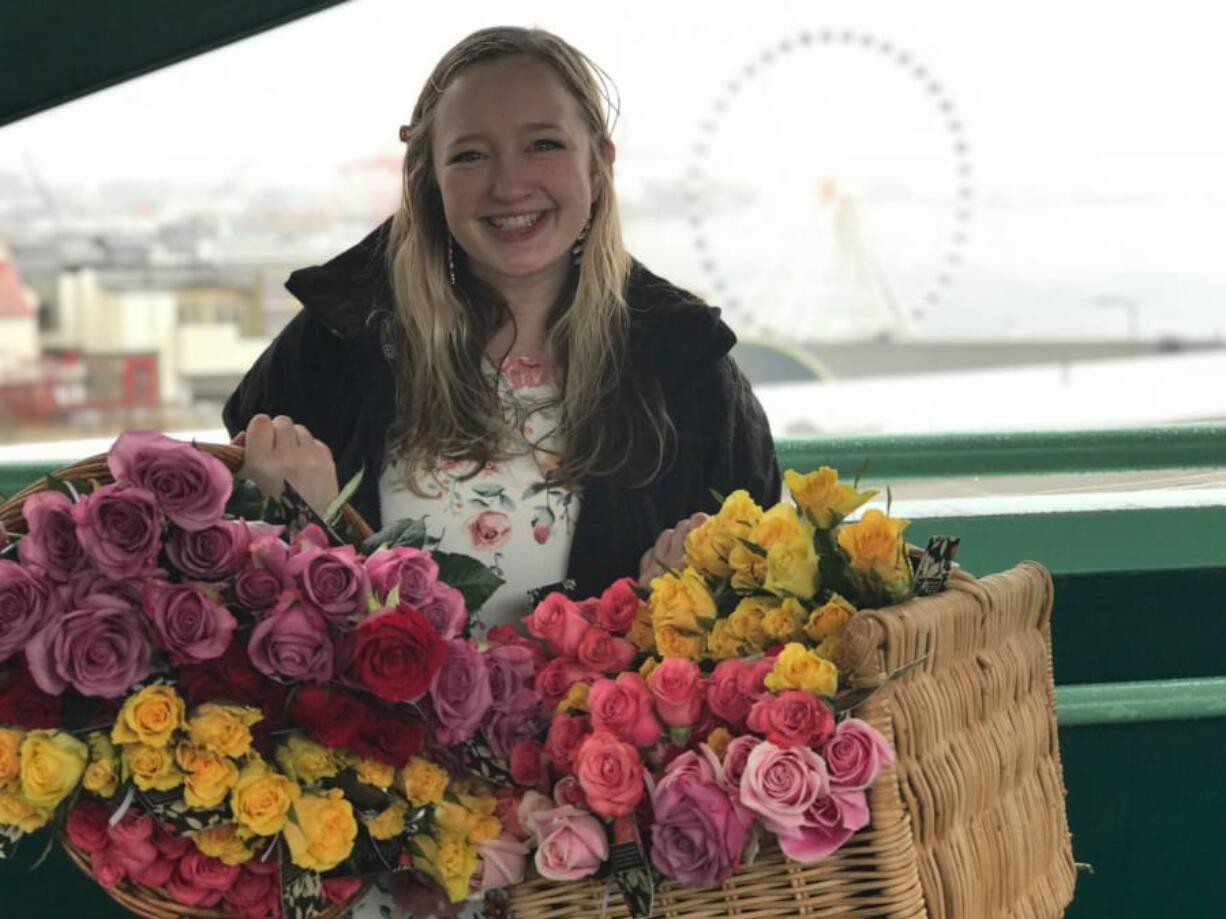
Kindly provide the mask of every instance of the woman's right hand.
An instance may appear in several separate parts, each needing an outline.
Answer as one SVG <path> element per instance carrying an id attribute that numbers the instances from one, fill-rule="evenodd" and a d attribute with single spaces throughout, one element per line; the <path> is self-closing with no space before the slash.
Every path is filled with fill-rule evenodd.
<path id="1" fill-rule="evenodd" d="M 266 496 L 275 497 L 281 496 L 284 481 L 288 480 L 317 513 L 322 515 L 339 492 L 336 468 L 330 448 L 312 435 L 306 427 L 283 415 L 271 418 L 266 414 L 257 414 L 250 421 L 246 429 L 234 439 L 234 443 L 245 447 L 244 463 L 239 474 L 253 481 Z"/>

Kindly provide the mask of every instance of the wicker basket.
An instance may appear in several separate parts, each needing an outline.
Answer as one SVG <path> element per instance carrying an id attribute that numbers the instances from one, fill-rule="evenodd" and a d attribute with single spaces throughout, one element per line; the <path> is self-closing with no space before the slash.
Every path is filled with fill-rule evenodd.
<path id="1" fill-rule="evenodd" d="M 848 627 L 841 664 L 846 682 L 853 687 L 879 686 L 885 674 L 921 656 L 925 663 L 872 696 L 857 712 L 891 740 L 898 762 L 882 773 L 868 794 L 873 821 L 830 858 L 809 867 L 788 860 L 773 846 L 722 885 L 697 891 L 666 883 L 656 894 L 655 916 L 677 917 L 883 916 L 898 919 L 993 919 L 1060 916 L 1071 899 L 1075 880 L 1055 719 L 1050 643 L 1051 579 L 1044 567 L 1030 562 L 980 580 L 956 569 L 945 593 L 858 615 Z M 510 890 L 514 919 L 623 919 L 629 915 L 617 890 L 595 881 L 560 883 L 534 878 Z"/>
<path id="2" fill-rule="evenodd" d="M 231 919 L 231 915 L 220 910 L 183 905 L 169 899 L 164 891 L 125 882 L 106 891 L 111 898 L 134 914 L 151 919 Z M 0 505 L 0 524 L 10 532 L 24 533 L 27 529 L 21 509 L 26 498 L 46 489 L 46 479 L 40 479 Z M 63 479 L 95 481 L 105 485 L 113 480 L 104 455 L 97 455 L 55 471 L 54 476 Z M 238 446 L 197 443 L 198 448 L 218 458 L 233 472 L 243 465 L 244 449 Z M 368 888 L 367 883 L 347 902 L 330 905 L 315 915 L 315 919 L 337 919 L 347 913 Z M 62 834 L 59 839 L 70 859 L 88 875 L 93 876 L 89 855 L 73 846 Z M 343 510 L 344 519 L 354 532 L 365 538 L 373 531 L 356 510 L 346 504 Z"/>

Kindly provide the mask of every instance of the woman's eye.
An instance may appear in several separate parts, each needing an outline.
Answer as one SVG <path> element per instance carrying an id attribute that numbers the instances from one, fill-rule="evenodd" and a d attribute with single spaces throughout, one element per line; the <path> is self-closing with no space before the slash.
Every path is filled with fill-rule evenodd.
<path id="1" fill-rule="evenodd" d="M 532 149 L 538 151 L 542 150 L 561 149 L 562 145 L 559 141 L 548 138 L 536 139 L 532 144 Z"/>
<path id="2" fill-rule="evenodd" d="M 450 158 L 449 163 L 467 163 L 479 161 L 481 154 L 476 151 L 461 151 Z"/>

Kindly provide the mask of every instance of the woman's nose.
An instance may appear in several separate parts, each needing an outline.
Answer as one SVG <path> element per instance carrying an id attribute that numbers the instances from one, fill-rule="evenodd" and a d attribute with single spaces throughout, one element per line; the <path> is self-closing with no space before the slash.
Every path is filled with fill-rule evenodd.
<path id="1" fill-rule="evenodd" d="M 530 192 L 530 185 L 524 166 L 517 157 L 509 156 L 499 156 L 494 159 L 491 192 L 495 198 L 503 200 L 515 200 L 523 197 Z"/>

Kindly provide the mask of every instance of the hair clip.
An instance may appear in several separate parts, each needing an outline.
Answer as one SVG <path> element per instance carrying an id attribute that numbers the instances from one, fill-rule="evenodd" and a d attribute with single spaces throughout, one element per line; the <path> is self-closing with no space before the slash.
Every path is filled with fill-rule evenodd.
<path id="1" fill-rule="evenodd" d="M 410 135 L 410 127 L 407 125 L 401 125 L 399 128 L 399 138 L 401 142 L 407 143 Z"/>

